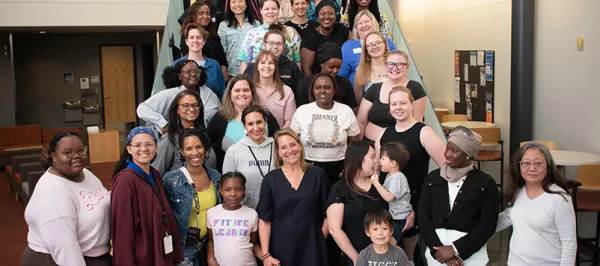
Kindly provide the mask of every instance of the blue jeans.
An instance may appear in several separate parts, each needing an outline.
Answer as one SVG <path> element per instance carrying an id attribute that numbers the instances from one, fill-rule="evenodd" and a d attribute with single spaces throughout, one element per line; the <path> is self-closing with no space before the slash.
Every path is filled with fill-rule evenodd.
<path id="1" fill-rule="evenodd" d="M 184 248 L 184 259 L 186 263 L 189 263 L 187 265 L 199 266 L 198 255 L 197 247 L 195 246 L 186 246 L 182 247 Z"/>
<path id="2" fill-rule="evenodd" d="M 393 235 L 392 235 L 397 242 L 397 245 L 401 247 L 402 248 L 404 248 L 403 243 L 402 235 L 403 233 L 402 231 L 404 227 L 406 224 L 406 220 L 404 219 L 400 220 L 393 220 L 393 224 L 394 230 Z"/>

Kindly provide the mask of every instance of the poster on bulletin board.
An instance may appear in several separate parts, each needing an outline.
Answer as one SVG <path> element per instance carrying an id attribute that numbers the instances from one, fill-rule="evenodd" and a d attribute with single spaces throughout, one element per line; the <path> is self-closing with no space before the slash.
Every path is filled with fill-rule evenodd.
<path id="1" fill-rule="evenodd" d="M 466 114 L 470 121 L 480 121 L 493 123 L 494 117 L 494 66 L 495 52 L 486 50 L 458 50 L 454 52 L 455 58 L 455 62 L 454 71 L 455 75 L 454 86 L 454 92 L 455 114 Z"/>

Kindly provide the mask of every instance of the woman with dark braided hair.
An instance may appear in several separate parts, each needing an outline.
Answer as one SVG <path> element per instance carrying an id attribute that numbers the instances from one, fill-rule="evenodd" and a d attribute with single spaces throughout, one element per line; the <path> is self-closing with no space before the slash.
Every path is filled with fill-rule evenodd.
<path id="1" fill-rule="evenodd" d="M 196 128 L 204 134 L 207 134 L 203 119 L 204 116 L 203 105 L 199 95 L 193 91 L 185 90 L 177 94 L 169 109 L 169 123 L 167 126 L 167 133 L 161 137 L 158 143 L 158 148 L 157 155 L 152 165 L 162 176 L 170 171 L 178 169 L 183 166 L 183 158 L 179 150 L 178 137 L 183 130 L 187 128 Z M 207 147 L 205 159 L 205 163 L 210 167 L 216 167 L 216 157 L 215 152 Z"/>
<path id="2" fill-rule="evenodd" d="M 28 204 L 25 211 L 25 219 L 29 227 L 28 242 L 22 257 L 22 266 L 69 265 L 90 265 L 99 266 L 112 265 L 110 253 L 110 198 L 108 192 L 97 177 L 84 167 L 87 161 L 87 149 L 75 132 L 62 132 L 55 135 L 51 141 L 48 148 L 42 154 L 42 163 L 48 170 L 42 175 Z"/>

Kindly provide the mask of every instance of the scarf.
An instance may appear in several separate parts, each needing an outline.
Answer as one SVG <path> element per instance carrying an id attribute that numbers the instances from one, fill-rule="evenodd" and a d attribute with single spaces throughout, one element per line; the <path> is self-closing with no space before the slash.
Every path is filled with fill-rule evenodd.
<path id="1" fill-rule="evenodd" d="M 450 167 L 446 164 L 444 163 L 440 168 L 440 174 L 442 178 L 449 182 L 454 182 L 465 176 L 467 173 L 474 169 L 474 165 L 472 163 L 465 167 L 456 169 Z"/>

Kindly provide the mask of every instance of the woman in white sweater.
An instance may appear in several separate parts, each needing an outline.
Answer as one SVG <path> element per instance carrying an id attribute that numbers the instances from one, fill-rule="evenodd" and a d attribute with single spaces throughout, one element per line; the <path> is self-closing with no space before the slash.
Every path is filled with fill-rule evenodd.
<path id="1" fill-rule="evenodd" d="M 573 205 L 562 177 L 559 173 L 548 149 L 540 143 L 533 142 L 527 144 L 519 149 L 510 166 L 510 174 L 505 190 L 505 196 L 508 202 L 508 208 L 500 214 L 496 231 L 501 231 L 512 225 L 513 229 L 510 245 L 508 260 L 508 265 L 551 265 L 570 266 L 574 265 L 577 251 L 576 234 L 576 223 Z"/>
<path id="2" fill-rule="evenodd" d="M 42 155 L 42 162 L 48 169 L 37 184 L 25 212 L 25 219 L 29 228 L 27 239 L 28 243 L 22 257 L 22 266 L 70 265 L 107 266 L 112 265 L 112 260 L 110 254 L 110 200 L 109 193 L 103 186 L 100 180 L 84 167 L 87 157 L 87 149 L 75 133 L 69 132 L 55 135 Z"/>
<path id="3" fill-rule="evenodd" d="M 225 155 L 223 166 L 223 173 L 232 172 L 240 172 L 247 178 L 246 189 L 243 204 L 254 209 L 257 207 L 259 199 L 261 186 L 263 179 L 271 170 L 275 169 L 273 157 L 273 138 L 267 136 L 267 124 L 266 119 L 268 115 L 267 111 L 259 105 L 250 105 L 243 110 L 241 118 L 246 134 L 243 138 L 228 149 Z"/>

